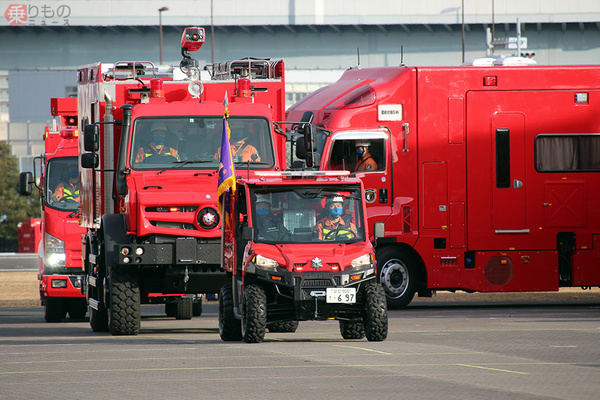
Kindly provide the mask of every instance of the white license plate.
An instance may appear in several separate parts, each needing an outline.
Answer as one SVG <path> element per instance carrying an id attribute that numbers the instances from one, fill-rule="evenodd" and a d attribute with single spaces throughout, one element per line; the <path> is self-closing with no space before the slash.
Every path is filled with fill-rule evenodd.
<path id="1" fill-rule="evenodd" d="M 326 301 L 328 303 L 356 303 L 356 288 L 327 288 L 326 291 L 327 296 Z"/>

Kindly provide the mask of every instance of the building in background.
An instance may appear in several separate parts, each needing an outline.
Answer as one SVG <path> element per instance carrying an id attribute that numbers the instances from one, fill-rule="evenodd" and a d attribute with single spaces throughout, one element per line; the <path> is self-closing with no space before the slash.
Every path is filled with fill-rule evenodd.
<path id="1" fill-rule="evenodd" d="M 286 61 L 287 106 L 320 87 L 334 81 L 349 67 L 395 66 L 404 63 L 408 65 L 459 65 L 464 61 L 486 55 L 486 33 L 489 29 L 496 40 L 516 36 L 516 23 L 519 18 L 523 38 L 527 38 L 527 46 L 522 52 L 535 53 L 535 60 L 542 65 L 600 64 L 600 1 L 558 2 L 546 0 L 374 0 L 367 2 L 339 0 L 151 0 L 36 0 L 19 3 L 0 0 L 0 90 L 0 140 L 8 140 L 16 156 L 35 156 L 41 152 L 43 127 L 51 120 L 49 102 L 51 97 L 70 96 L 76 86 L 74 71 L 78 65 L 101 61 L 145 60 L 160 63 L 159 14 L 163 33 L 163 58 L 165 64 L 178 65 L 181 58 L 179 44 L 185 26 L 204 26 L 207 32 L 207 41 L 197 56 L 201 65 L 250 56 L 281 58 Z M 496 49 L 495 54 L 512 54 L 516 50 Z"/>

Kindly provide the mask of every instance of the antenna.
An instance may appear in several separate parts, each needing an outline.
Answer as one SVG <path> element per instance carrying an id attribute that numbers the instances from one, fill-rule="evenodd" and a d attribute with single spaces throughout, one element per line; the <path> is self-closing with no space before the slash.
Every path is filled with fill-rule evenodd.
<path id="1" fill-rule="evenodd" d="M 401 59 L 400 66 L 404 66 L 405 65 L 403 59 L 403 45 L 401 45 Z"/>
<path id="2" fill-rule="evenodd" d="M 358 47 L 357 48 L 357 60 L 358 62 L 357 69 L 360 69 L 360 51 Z"/>

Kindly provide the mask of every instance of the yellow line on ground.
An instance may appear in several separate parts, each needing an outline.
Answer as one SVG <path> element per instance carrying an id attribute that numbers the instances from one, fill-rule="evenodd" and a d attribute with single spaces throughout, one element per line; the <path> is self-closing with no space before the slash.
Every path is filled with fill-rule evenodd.
<path id="1" fill-rule="evenodd" d="M 456 365 L 465 367 L 481 369 L 496 371 L 516 374 L 529 375 L 529 373 L 515 371 L 500 369 L 485 367 L 472 365 L 464 364 L 456 364 Z"/>
<path id="2" fill-rule="evenodd" d="M 355 349 L 367 351 L 374 352 L 385 355 L 392 355 L 392 353 L 383 352 L 383 351 L 374 350 L 366 348 L 352 346 L 340 345 L 334 345 L 334 347 L 339 347 Z"/>

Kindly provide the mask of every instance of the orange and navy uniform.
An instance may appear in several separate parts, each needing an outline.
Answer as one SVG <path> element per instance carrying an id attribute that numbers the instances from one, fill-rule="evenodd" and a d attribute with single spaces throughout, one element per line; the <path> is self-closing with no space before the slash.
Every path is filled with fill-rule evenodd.
<path id="1" fill-rule="evenodd" d="M 371 156 L 370 155 L 365 158 L 361 159 L 357 164 L 355 170 L 356 171 L 374 171 L 378 169 L 377 164 Z"/>
<path id="2" fill-rule="evenodd" d="M 235 145 L 230 143 L 230 148 L 232 157 L 237 160 L 240 160 L 244 162 L 260 162 L 261 159 L 256 148 L 242 140 Z M 220 154 L 221 149 L 218 150 L 214 157 L 216 160 L 220 159 Z M 254 159 L 251 156 L 256 155 Z"/>
<path id="3" fill-rule="evenodd" d="M 145 158 L 155 155 L 159 155 L 172 156 L 179 160 L 179 156 L 176 150 L 168 146 L 164 146 L 159 150 L 156 149 L 153 144 L 148 145 L 150 146 L 145 147 L 141 147 L 138 151 L 136 155 L 135 162 L 138 163 L 144 161 Z"/>
<path id="4" fill-rule="evenodd" d="M 70 181 L 66 184 L 62 182 L 57 186 L 52 196 L 52 201 L 59 201 L 64 198 L 72 201 L 79 202 L 80 193 L 79 188 L 79 182 L 72 183 Z"/>
<path id="5" fill-rule="evenodd" d="M 351 222 L 345 222 L 342 218 L 338 218 L 335 222 L 328 218 L 324 218 L 324 219 L 318 222 L 315 228 L 315 234 L 319 240 L 335 240 L 339 237 L 346 238 L 350 239 L 356 236 L 356 226 Z M 330 233 L 335 230 L 337 232 Z"/>

